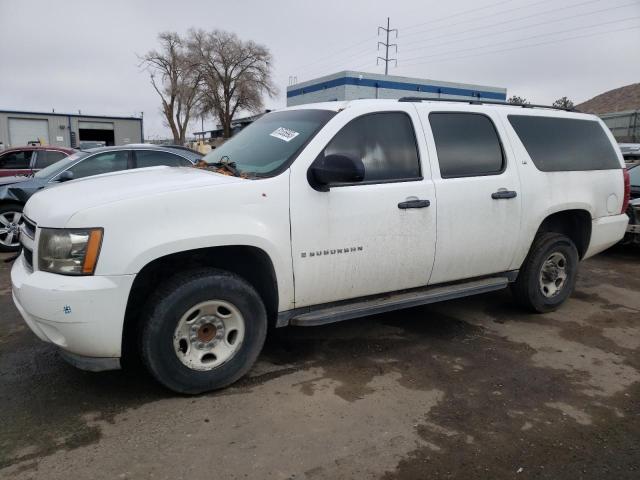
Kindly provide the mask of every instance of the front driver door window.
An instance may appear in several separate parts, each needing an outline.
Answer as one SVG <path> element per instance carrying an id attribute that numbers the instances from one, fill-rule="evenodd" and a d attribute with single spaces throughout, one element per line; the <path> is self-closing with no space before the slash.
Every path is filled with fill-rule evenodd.
<path id="1" fill-rule="evenodd" d="M 96 175 L 124 170 L 128 169 L 128 163 L 129 151 L 122 150 L 100 153 L 87 158 L 69 169 L 73 174 L 73 178 L 76 179 Z"/>

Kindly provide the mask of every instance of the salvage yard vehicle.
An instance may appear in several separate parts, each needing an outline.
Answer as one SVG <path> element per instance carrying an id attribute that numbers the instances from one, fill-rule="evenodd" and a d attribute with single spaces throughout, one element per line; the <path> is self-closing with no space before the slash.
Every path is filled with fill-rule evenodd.
<path id="1" fill-rule="evenodd" d="M 640 245 L 640 164 L 633 164 L 628 170 L 630 181 L 630 201 L 626 212 L 629 218 L 629 222 L 626 233 L 622 242 L 624 244 L 631 244 Z"/>
<path id="2" fill-rule="evenodd" d="M 144 147 L 106 147 L 77 152 L 61 161 L 50 165 L 31 176 L 17 176 L 0 178 L 0 251 L 16 251 L 21 247 L 18 239 L 19 227 L 22 216 L 23 206 L 33 194 L 43 189 L 74 179 L 84 178 L 89 176 L 130 169 L 154 166 L 191 166 L 203 156 L 197 153 L 169 150 L 162 147 L 146 146 Z"/>
<path id="3" fill-rule="evenodd" d="M 24 175 L 31 175 L 35 172 L 50 165 L 74 153 L 76 150 L 64 147 L 50 146 L 23 146 L 4 150 L 0 152 L 0 177 Z"/>
<path id="4" fill-rule="evenodd" d="M 611 133 L 596 116 L 552 109 L 474 101 L 426 101 L 408 98 L 400 100 L 365 100 L 304 105 L 266 114 L 203 159 L 215 170 L 157 168 L 80 180 L 37 193 L 27 202 L 21 236 L 23 250 L 11 273 L 14 302 L 28 325 L 43 340 L 57 345 L 66 359 L 82 369 L 101 370 L 117 368 L 132 355 L 139 355 L 150 373 L 163 385 L 176 392 L 192 394 L 228 386 L 248 372 L 260 353 L 269 326 L 313 326 L 511 287 L 516 300 L 530 312 L 549 312 L 559 307 L 573 292 L 579 263 L 618 242 L 626 231 L 629 178 Z"/>

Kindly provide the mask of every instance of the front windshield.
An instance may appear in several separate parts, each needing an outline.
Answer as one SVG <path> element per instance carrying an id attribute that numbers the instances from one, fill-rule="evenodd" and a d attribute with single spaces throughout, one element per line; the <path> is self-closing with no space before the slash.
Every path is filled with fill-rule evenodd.
<path id="1" fill-rule="evenodd" d="M 36 172 L 34 176 L 37 178 L 41 178 L 46 179 L 52 177 L 58 173 L 64 170 L 82 158 L 83 158 L 89 154 L 81 151 L 73 154 L 55 163 L 48 166 L 43 169 Z"/>
<path id="2" fill-rule="evenodd" d="M 289 161 L 336 113 L 332 111 L 304 109 L 297 110 L 274 112 L 267 114 L 251 124 L 221 146 L 207 154 L 203 159 L 209 165 L 231 164 L 233 168 L 239 175 L 254 176 L 270 176 L 278 173 L 282 167 L 287 165 Z"/>

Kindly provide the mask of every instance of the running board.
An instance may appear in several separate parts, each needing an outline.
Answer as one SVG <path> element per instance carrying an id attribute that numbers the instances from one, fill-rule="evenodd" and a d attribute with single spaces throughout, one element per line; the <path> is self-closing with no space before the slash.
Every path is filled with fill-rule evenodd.
<path id="1" fill-rule="evenodd" d="M 316 326 L 377 314 L 389 311 L 417 306 L 479 294 L 502 289 L 508 286 L 510 281 L 508 277 L 493 277 L 464 283 L 435 287 L 428 287 L 416 290 L 346 303 L 337 306 L 333 306 L 294 315 L 289 321 L 289 325 L 300 326 Z"/>

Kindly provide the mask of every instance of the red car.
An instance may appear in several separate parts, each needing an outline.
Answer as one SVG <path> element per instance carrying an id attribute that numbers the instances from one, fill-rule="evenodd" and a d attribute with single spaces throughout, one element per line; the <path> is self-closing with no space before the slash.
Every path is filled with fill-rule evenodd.
<path id="1" fill-rule="evenodd" d="M 75 150 L 70 148 L 54 146 L 25 146 L 3 150 L 0 150 L 0 177 L 23 175 L 30 175 L 35 172 L 60 160 L 75 152 Z"/>

